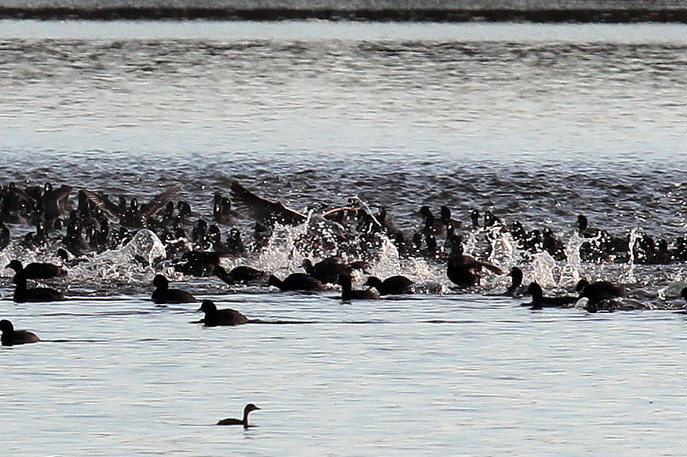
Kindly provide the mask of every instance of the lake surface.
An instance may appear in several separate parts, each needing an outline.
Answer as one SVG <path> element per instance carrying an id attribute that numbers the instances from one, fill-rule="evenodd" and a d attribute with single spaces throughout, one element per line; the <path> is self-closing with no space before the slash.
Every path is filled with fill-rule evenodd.
<path id="1" fill-rule="evenodd" d="M 518 220 L 529 229 L 550 227 L 574 254 L 583 241 L 576 233 L 577 214 L 587 214 L 592 225 L 621 236 L 646 233 L 674 244 L 685 232 L 687 141 L 683 114 L 687 111 L 687 25 L 400 24 L 301 22 L 58 22 L 0 21 L 1 184 L 41 185 L 46 181 L 88 189 L 145 201 L 176 182 L 184 186 L 174 198 L 188 200 L 200 217 L 211 220 L 213 193 L 227 194 L 234 178 L 258 194 L 300 209 L 343 205 L 353 196 L 373 208 L 384 206 L 397 225 L 410 233 L 421 229 L 420 205 L 448 206 L 456 219 L 468 224 L 471 209 L 490 210 L 507 222 Z M 560 262 L 543 253 L 528 256 L 504 241 L 486 250 L 481 232 L 470 236 L 472 253 L 507 269 L 517 265 L 552 294 L 570 294 L 578 278 L 605 279 L 627 283 L 631 291 L 624 311 L 592 314 L 579 307 L 538 311 L 519 306 L 530 299 L 498 296 L 508 283 L 507 277 L 487 273 L 481 287 L 467 292 L 452 289 L 442 264 L 401 256 L 391 243 L 383 244 L 371 261 L 370 271 L 381 277 L 402 273 L 433 292 L 343 304 L 336 289 L 308 295 L 282 293 L 267 287 L 231 287 L 214 278 L 196 278 L 175 273 L 170 262 L 136 263 L 133 257 L 154 259 L 164 247 L 145 233 L 132 244 L 69 264 L 68 277 L 49 283 L 67 294 L 68 302 L 14 304 L 10 269 L 2 270 L 0 316 L 38 333 L 42 343 L 0 349 L 4 376 L 0 427 L 5 456 L 97 456 L 332 455 L 491 455 L 576 455 L 681 456 L 687 444 L 683 431 L 687 400 L 687 316 L 678 295 L 686 274 L 683 261 L 652 265 L 634 262 L 592 263 L 573 255 Z M 203 328 L 196 304 L 156 307 L 150 300 L 153 275 L 165 272 L 176 286 L 262 321 L 238 327 Z M 282 275 L 300 270 L 302 258 L 339 253 L 298 249 L 298 229 L 288 229 L 262 252 L 223 261 L 225 267 L 247 264 Z M 61 261 L 51 249 L 25 249 L 19 242 L 31 226 L 14 224 L 12 244 L 0 253 L 3 267 L 12 259 Z M 236 417 L 250 401 L 263 408 L 251 414 L 254 428 L 215 427 L 217 419 Z M 249 234 L 250 220 L 239 227 Z"/>

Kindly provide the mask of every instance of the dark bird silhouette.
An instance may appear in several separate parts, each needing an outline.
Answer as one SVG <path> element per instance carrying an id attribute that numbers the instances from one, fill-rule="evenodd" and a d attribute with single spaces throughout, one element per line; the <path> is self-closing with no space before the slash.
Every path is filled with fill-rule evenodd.
<path id="1" fill-rule="evenodd" d="M 380 298 L 379 294 L 375 289 L 352 290 L 352 281 L 350 275 L 346 274 L 341 274 L 336 282 L 341 285 L 342 291 L 341 298 L 342 300 L 365 299 L 378 299 Z"/>
<path id="2" fill-rule="evenodd" d="M 181 189 L 181 184 L 174 184 L 161 193 L 156 196 L 147 204 L 142 207 L 139 207 L 137 198 L 133 198 L 127 208 L 124 197 L 120 197 L 118 204 L 113 203 L 106 195 L 85 189 L 81 190 L 87 197 L 92 202 L 100 209 L 114 218 L 118 218 L 121 225 L 132 228 L 142 228 L 147 226 L 147 220 L 166 206 L 171 196 Z"/>
<path id="3" fill-rule="evenodd" d="M 313 265 L 312 261 L 309 259 L 304 259 L 302 265 L 306 272 L 307 273 L 324 283 L 334 284 L 340 275 L 351 269 L 356 269 L 364 271 L 368 266 L 366 262 L 362 261 L 357 261 L 350 264 L 344 263 L 339 257 L 333 256 L 335 257 L 329 257 L 318 262 Z"/>
<path id="4" fill-rule="evenodd" d="M 35 333 L 25 330 L 15 330 L 11 321 L 7 320 L 0 320 L 0 331 L 2 331 L 1 344 L 4 346 L 8 346 L 38 342 L 40 339 Z"/>
<path id="5" fill-rule="evenodd" d="M 393 295 L 412 294 L 414 282 L 402 275 L 397 275 L 386 278 L 382 281 L 380 278 L 373 276 L 368 277 L 366 283 L 364 284 L 377 290 L 380 295 Z"/>
<path id="6" fill-rule="evenodd" d="M 245 406 L 243 412 L 243 418 L 241 419 L 229 418 L 218 421 L 217 425 L 242 425 L 245 429 L 251 426 L 249 423 L 249 416 L 250 412 L 261 409 L 255 405 L 251 403 Z"/>
<path id="7" fill-rule="evenodd" d="M 511 271 L 507 275 L 511 277 L 511 284 L 507 289 L 505 295 L 513 297 L 517 294 L 522 285 L 523 275 L 522 270 L 518 267 L 512 267 Z"/>
<path id="8" fill-rule="evenodd" d="M 547 227 L 542 230 L 542 248 L 553 258 L 558 261 L 562 261 L 567 259 L 566 248 L 565 244 L 557 238 L 550 228 Z"/>
<path id="9" fill-rule="evenodd" d="M 210 300 L 203 300 L 199 311 L 205 312 L 205 316 L 202 321 L 205 326 L 213 327 L 214 326 L 231 326 L 243 324 L 249 322 L 248 318 L 238 311 L 231 309 L 224 309 L 218 310 L 214 302 Z"/>
<path id="10" fill-rule="evenodd" d="M 600 311 L 613 311 L 617 303 L 613 302 L 617 299 L 627 295 L 627 291 L 624 286 L 614 284 L 608 281 L 599 281 L 591 283 L 583 279 L 578 282 L 576 289 L 579 294 L 579 298 L 587 298 L 588 302 L 585 306 L 586 310 L 592 313 Z"/>
<path id="11" fill-rule="evenodd" d="M 47 182 L 44 187 L 44 192 L 39 201 L 39 211 L 42 212 L 45 224 L 45 230 L 49 231 L 54 228 L 54 223 L 67 209 L 65 203 L 72 189 L 70 186 L 62 185 L 58 188 L 54 190 L 51 183 Z"/>
<path id="12" fill-rule="evenodd" d="M 455 235 L 450 240 L 451 251 L 449 257 L 447 268 L 447 275 L 450 280 L 459 287 L 463 288 L 475 286 L 480 284 L 482 271 L 483 267 L 497 274 L 505 273 L 499 268 L 490 263 L 477 260 L 473 257 L 463 253 L 462 241 L 462 237 Z"/>
<path id="13" fill-rule="evenodd" d="M 608 281 L 599 281 L 590 283 L 583 279 L 576 284 L 576 291 L 579 292 L 579 298 L 588 298 L 590 303 L 597 303 L 604 300 L 611 300 L 616 298 L 625 297 L 627 294 L 627 290 L 624 286 L 614 284 Z"/>
<path id="14" fill-rule="evenodd" d="M 231 194 L 240 213 L 252 216 L 256 221 L 264 224 L 271 225 L 275 222 L 291 225 L 299 225 L 305 222 L 308 218 L 305 214 L 284 206 L 281 202 L 269 200 L 259 196 L 252 192 L 236 181 L 232 181 L 230 187 Z"/>
<path id="15" fill-rule="evenodd" d="M 151 296 L 152 301 L 157 304 L 180 303 L 190 303 L 198 301 L 193 295 L 186 291 L 179 289 L 170 289 L 168 279 L 164 276 L 159 274 L 154 277 L 153 284 L 156 288 Z"/>
<path id="16" fill-rule="evenodd" d="M 232 209 L 231 200 L 220 193 L 215 193 L 213 200 L 213 219 L 216 223 L 220 224 L 233 226 L 238 224 L 238 220 L 242 216 Z"/>
<path id="17" fill-rule="evenodd" d="M 27 279 L 48 279 L 66 275 L 67 272 L 61 267 L 57 265 L 49 263 L 40 263 L 36 262 L 28 264 L 24 267 L 20 261 L 15 259 L 11 261 L 6 267 L 12 269 L 17 273 L 23 273 Z"/>
<path id="18" fill-rule="evenodd" d="M 202 277 L 212 275 L 216 267 L 220 265 L 221 258 L 226 256 L 220 253 L 209 251 L 188 251 L 183 254 L 179 263 L 174 266 L 175 271 L 188 275 Z"/>
<path id="19" fill-rule="evenodd" d="M 323 283 L 312 276 L 304 273 L 292 273 L 286 277 L 283 281 L 271 274 L 268 279 L 268 284 L 277 287 L 282 291 L 315 291 L 322 290 L 324 287 Z"/>
<path id="20" fill-rule="evenodd" d="M 270 275 L 267 272 L 247 266 L 238 266 L 234 268 L 229 272 L 221 266 L 217 265 L 214 269 L 214 275 L 226 283 L 232 285 L 250 283 L 265 283 L 268 279 Z"/>
<path id="21" fill-rule="evenodd" d="M 564 307 L 569 306 L 577 302 L 578 298 L 569 296 L 548 297 L 544 296 L 541 286 L 537 282 L 532 282 L 528 287 L 527 291 L 532 297 L 532 302 L 524 305 L 531 305 L 533 309 L 542 309 L 546 307 Z"/>
<path id="22" fill-rule="evenodd" d="M 16 285 L 13 297 L 14 301 L 18 303 L 31 302 L 45 302 L 60 301 L 65 299 L 64 295 L 55 289 L 49 288 L 27 288 L 27 279 L 23 272 L 15 274 L 13 281 Z"/>

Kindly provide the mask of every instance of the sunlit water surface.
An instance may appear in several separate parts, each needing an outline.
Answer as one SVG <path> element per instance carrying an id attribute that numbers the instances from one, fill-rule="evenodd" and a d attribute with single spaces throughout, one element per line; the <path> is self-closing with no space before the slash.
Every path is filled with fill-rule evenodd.
<path id="1" fill-rule="evenodd" d="M 573 244 L 576 214 L 586 213 L 594 224 L 619 233 L 640 229 L 672 239 L 685 233 L 685 212 L 687 27 L 679 25 L 408 25 L 300 23 L 65 23 L 4 21 L 0 30 L 1 181 L 37 185 L 47 180 L 144 200 L 176 181 L 185 186 L 179 195 L 208 217 L 212 195 L 236 179 L 260 193 L 299 208 L 315 203 L 342 204 L 350 195 L 387 208 L 398 224 L 412 231 L 419 226 L 418 206 L 447 204 L 465 222 L 471 208 L 490 209 L 506 220 L 518 219 L 530 227 L 548 226 Z M 43 343 L 0 349 L 3 371 L 0 417 L 3 455 L 107 456 L 322 455 L 552 456 L 571 455 L 683 456 L 687 356 L 686 317 L 671 285 L 684 279 L 684 266 L 592 265 L 539 258 L 525 266 L 527 276 L 552 288 L 569 289 L 580 276 L 629 281 L 642 293 L 641 310 L 592 315 L 580 308 L 532 312 L 520 300 L 486 295 L 502 292 L 507 280 L 489 275 L 484 289 L 472 294 L 452 292 L 441 266 L 399 261 L 391 248 L 371 268 L 379 276 L 403 273 L 420 282 L 438 282 L 446 293 L 342 304 L 334 290 L 314 295 L 279 294 L 267 288 L 231 289 L 215 279 L 174 276 L 175 285 L 267 323 L 211 329 L 198 325 L 197 305 L 154 306 L 149 299 L 154 269 L 133 264 L 131 251 L 111 253 L 72 268 L 67 280 L 56 283 L 70 298 L 59 304 L 13 304 L 10 270 L 2 270 L 0 315 L 41 335 Z M 303 255 L 286 246 L 276 247 L 245 262 L 282 274 L 297 270 Z M 258 405 L 251 429 L 212 426 L 218 419 L 237 416 L 249 401 Z M 51 257 L 12 246 L 0 254 L 0 261 Z M 518 256 L 505 250 L 491 259 L 507 269 Z M 143 244 L 139 254 L 151 256 L 157 246 Z"/>

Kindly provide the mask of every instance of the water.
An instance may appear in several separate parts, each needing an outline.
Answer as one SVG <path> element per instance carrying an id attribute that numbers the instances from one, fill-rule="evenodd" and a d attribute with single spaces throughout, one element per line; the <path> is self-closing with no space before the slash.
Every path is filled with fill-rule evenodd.
<path id="1" fill-rule="evenodd" d="M 469 293 L 452 291 L 442 265 L 399 257 L 392 244 L 385 244 L 370 268 L 379 276 L 403 273 L 422 284 L 439 284 L 444 292 L 343 305 L 334 290 L 312 295 L 282 294 L 262 287 L 231 287 L 213 278 L 193 278 L 174 273 L 169 262 L 147 266 L 134 262 L 134 255 L 153 258 L 160 246 L 143 234 L 136 244 L 98 255 L 70 268 L 68 279 L 52 283 L 70 297 L 66 303 L 13 304 L 10 270 L 2 270 L 0 315 L 38 333 L 44 342 L 0 350 L 4 371 L 0 419 L 5 455 L 192 455 L 226 455 L 227 448 L 245 455 L 499 455 L 681 455 L 686 443 L 682 429 L 687 343 L 682 301 L 675 298 L 685 274 L 684 264 L 593 264 L 576 257 L 575 217 L 585 213 L 593 224 L 619 235 L 644 232 L 673 241 L 685 231 L 684 191 L 687 29 L 681 25 L 390 24 L 143 22 L 1 22 L 0 27 L 0 72 L 3 89 L 0 182 L 68 184 L 146 201 L 172 183 L 183 183 L 177 198 L 188 199 L 199 214 L 210 219 L 213 192 L 227 193 L 232 178 L 256 192 L 298 208 L 343 204 L 352 196 L 386 208 L 396 224 L 410 232 L 420 229 L 419 206 L 448 205 L 457 219 L 468 222 L 470 209 L 491 210 L 506 221 L 519 220 L 529 229 L 549 227 L 568 244 L 569 260 L 557 262 L 542 254 L 525 259 L 504 240 L 488 258 L 505 269 L 517 264 L 552 293 L 569 292 L 579 277 L 629 282 L 633 293 L 626 311 L 593 315 L 580 308 L 534 312 L 519 305 L 528 300 L 499 297 L 508 280 L 488 274 L 483 287 Z M 152 277 L 158 270 L 170 275 L 175 285 L 269 323 L 229 328 L 202 328 L 195 305 L 154 306 L 149 299 Z M 258 255 L 224 261 L 225 267 L 246 263 L 285 275 L 314 253 L 295 249 L 290 235 Z M 14 243 L 0 254 L 4 266 L 11 258 L 56 260 L 54 249 L 30 251 L 17 244 L 28 226 L 11 225 Z M 237 416 L 248 401 L 258 405 L 249 430 L 211 426 L 220 418 Z M 469 245 L 479 257 L 488 256 L 480 234 Z"/>

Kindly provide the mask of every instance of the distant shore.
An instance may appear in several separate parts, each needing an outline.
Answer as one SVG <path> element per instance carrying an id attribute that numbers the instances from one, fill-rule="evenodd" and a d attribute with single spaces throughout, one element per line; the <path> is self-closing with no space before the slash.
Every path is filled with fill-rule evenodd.
<path id="1" fill-rule="evenodd" d="M 621 8 L 606 7 L 584 8 L 508 8 L 504 7 L 490 8 L 348 8 L 235 7 L 199 6 L 186 7 L 162 6 L 104 6 L 88 8 L 77 6 L 39 6 L 35 7 L 5 6 L 0 1 L 0 19 L 77 20 L 241 20 L 260 21 L 305 20 L 311 19 L 339 21 L 423 22 L 507 22 L 586 23 L 594 22 L 611 23 L 667 22 L 687 23 L 687 6 L 681 5 L 670 8 L 656 8 L 643 5 Z"/>

